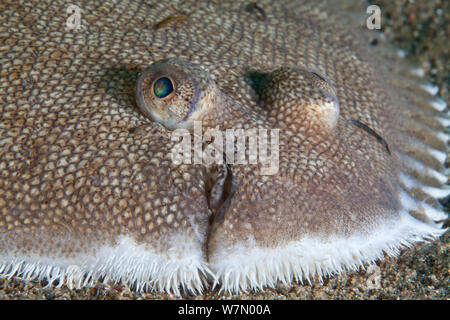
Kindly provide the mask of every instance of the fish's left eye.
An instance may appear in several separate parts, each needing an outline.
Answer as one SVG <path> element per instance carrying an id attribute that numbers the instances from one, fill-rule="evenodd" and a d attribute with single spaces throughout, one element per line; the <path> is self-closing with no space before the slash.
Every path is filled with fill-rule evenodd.
<path id="1" fill-rule="evenodd" d="M 160 99 L 166 98 L 168 96 L 174 91 L 174 86 L 171 79 L 170 79 L 166 77 L 161 77 L 154 82 L 153 87 L 153 91 L 155 96 Z"/>

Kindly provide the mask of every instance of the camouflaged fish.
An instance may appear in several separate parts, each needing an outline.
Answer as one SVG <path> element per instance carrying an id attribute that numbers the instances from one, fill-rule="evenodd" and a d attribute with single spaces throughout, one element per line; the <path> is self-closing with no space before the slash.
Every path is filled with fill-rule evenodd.
<path id="1" fill-rule="evenodd" d="M 169 1 L 10 1 L 0 2 L 0 274 L 4 277 L 14 276 L 78 288 L 100 280 L 126 284 L 138 290 L 161 290 L 177 294 L 198 293 L 216 286 L 227 292 L 239 292 L 336 274 L 376 261 L 416 242 L 435 239 L 443 233 L 442 223 L 447 217 L 437 200 L 449 195 L 443 170 L 448 140 L 444 130 L 450 121 L 442 112 L 447 104 L 436 95 L 436 87 L 421 84 L 420 70 L 407 65 L 376 31 L 365 28 L 365 5 L 350 1 Z M 195 121 L 201 121 L 204 130 L 214 127 L 220 130 L 249 129 L 279 130 L 279 164 L 275 174 L 261 174 L 261 164 L 197 164 L 175 163 L 170 153 L 178 142 L 172 138 L 179 128 L 191 133 Z M 378 38 L 380 45 L 370 46 L 372 38 Z"/>

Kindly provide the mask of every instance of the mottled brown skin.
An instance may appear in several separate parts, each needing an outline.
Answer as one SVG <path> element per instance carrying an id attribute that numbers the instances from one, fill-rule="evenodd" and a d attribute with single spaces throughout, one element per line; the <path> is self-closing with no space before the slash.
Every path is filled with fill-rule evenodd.
<path id="1" fill-rule="evenodd" d="M 373 68 L 370 63 L 373 57 L 364 46 L 361 36 L 343 29 L 338 16 L 326 16 L 325 4 L 263 1 L 258 5 L 264 9 L 265 17 L 245 9 L 245 5 L 218 1 L 157 2 L 131 1 L 114 4 L 107 2 L 82 2 L 82 30 L 66 30 L 66 1 L 28 3 L 5 1 L 0 4 L 1 12 L 0 38 L 2 63 L 0 71 L 0 240 L 23 254 L 46 251 L 70 256 L 81 250 L 90 251 L 88 243 L 98 241 L 114 243 L 119 235 L 128 234 L 141 243 L 164 250 L 164 237 L 182 231 L 195 237 L 190 220 L 194 219 L 204 235 L 210 233 L 204 256 L 212 256 L 217 245 L 229 246 L 251 234 L 260 246 L 274 247 L 307 234 L 348 235 L 357 230 L 364 230 L 387 216 L 392 217 L 398 208 L 396 175 L 392 173 L 399 164 L 374 137 L 346 121 L 355 119 L 364 123 L 382 136 L 392 148 L 408 153 L 409 143 L 402 143 L 392 116 L 396 111 L 406 113 L 383 82 L 384 71 Z M 258 176 L 252 166 L 233 166 L 231 170 L 236 188 L 227 208 L 211 222 L 207 188 L 208 169 L 200 165 L 174 165 L 170 160 L 170 130 L 152 121 L 136 104 L 134 87 L 138 73 L 157 61 L 172 57 L 181 58 L 202 69 L 211 78 L 217 99 L 204 121 L 207 126 L 280 128 L 280 172 L 275 176 Z M 339 102 L 340 115 L 335 127 L 324 126 L 324 118 L 304 111 L 332 96 Z M 285 67 L 280 78 L 267 83 L 259 92 L 252 85 L 248 75 L 253 70 L 275 75 L 279 67 Z M 305 85 L 320 93 L 315 104 L 305 104 Z M 157 23 L 181 13 L 188 18 L 153 26 Z M 74 240 L 66 247 L 52 241 L 55 236 Z M 20 240 L 32 240 L 35 248 L 20 244 Z M 423 154 L 420 159 L 431 164 L 434 160 Z M 326 77 L 325 81 L 310 71 Z"/>
<path id="2" fill-rule="evenodd" d="M 373 136 L 342 119 L 330 124 L 329 117 L 334 117 L 334 112 L 327 109 L 321 110 L 325 103 L 338 103 L 332 87 L 325 78 L 310 71 L 285 68 L 268 73 L 258 88 L 260 106 L 268 112 L 255 113 L 255 108 L 244 106 L 238 102 L 230 103 L 231 99 L 218 89 L 205 72 L 184 60 L 172 59 L 157 62 L 141 76 L 142 84 L 138 85 L 145 97 L 141 109 L 146 113 L 155 108 L 161 113 L 161 123 L 171 118 L 178 120 L 178 127 L 187 127 L 194 119 L 174 116 L 171 107 L 177 106 L 177 100 L 192 102 L 192 93 L 175 92 L 173 97 L 160 99 L 153 94 L 153 80 L 162 77 L 170 77 L 178 88 L 187 82 L 185 74 L 181 75 L 179 70 L 183 70 L 195 80 L 193 86 L 205 95 L 212 95 L 215 99 L 208 99 L 202 104 L 201 98 L 195 101 L 197 111 L 192 117 L 203 122 L 204 130 L 217 127 L 223 130 L 234 128 L 280 128 L 280 158 L 279 171 L 276 175 L 262 176 L 257 165 L 229 165 L 235 186 L 229 203 L 227 202 L 213 222 L 208 247 L 208 256 L 214 255 L 217 246 L 231 245 L 251 237 L 262 247 L 274 247 L 300 239 L 306 234 L 326 237 L 339 235 L 350 236 L 357 230 L 364 230 L 384 219 L 394 219 L 399 209 L 395 177 L 388 175 L 394 170 L 392 158 L 382 144 L 377 143 Z M 179 110 L 186 110 L 185 106 L 179 106 Z M 173 76 L 175 70 L 179 72 Z"/>

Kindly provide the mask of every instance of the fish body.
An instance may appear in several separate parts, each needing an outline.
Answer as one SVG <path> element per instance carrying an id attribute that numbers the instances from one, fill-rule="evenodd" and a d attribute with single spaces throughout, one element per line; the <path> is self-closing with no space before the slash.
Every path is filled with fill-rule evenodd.
<path id="1" fill-rule="evenodd" d="M 47 280 L 77 288 L 93 284 L 100 279 L 130 285 L 137 289 L 199 293 L 214 286 L 233 293 L 339 273 L 398 253 L 400 249 L 419 241 L 435 239 L 445 231 L 441 224 L 447 217 L 436 199 L 448 196 L 447 179 L 441 172 L 447 150 L 447 137 L 443 132 L 448 121 L 440 112 L 446 107 L 420 79 L 406 74 L 410 71 L 388 46 L 371 47 L 368 40 L 369 30 L 357 26 L 356 19 L 345 25 L 338 9 L 343 4 L 309 1 L 262 1 L 255 4 L 227 1 L 176 1 L 169 3 L 137 1 L 86 1 L 79 8 L 79 29 L 66 22 L 78 12 L 67 12 L 67 1 L 1 3 L 0 159 L 0 275 Z M 203 163 L 177 164 L 171 157 L 174 130 L 181 127 L 191 133 L 190 120 L 201 120 L 206 128 L 280 130 L 278 171 L 274 174 L 260 174 L 260 166 L 227 164 L 220 169 Z"/>

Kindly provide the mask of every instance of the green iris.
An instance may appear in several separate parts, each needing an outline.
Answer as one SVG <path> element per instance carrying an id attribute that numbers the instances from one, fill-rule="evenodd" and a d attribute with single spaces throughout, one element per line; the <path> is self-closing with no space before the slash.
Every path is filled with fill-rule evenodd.
<path id="1" fill-rule="evenodd" d="M 155 96 L 159 98 L 163 98 L 167 96 L 173 92 L 173 86 L 172 81 L 168 78 L 166 77 L 162 77 L 157 80 L 154 84 L 153 88 Z"/>

